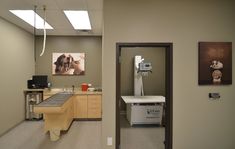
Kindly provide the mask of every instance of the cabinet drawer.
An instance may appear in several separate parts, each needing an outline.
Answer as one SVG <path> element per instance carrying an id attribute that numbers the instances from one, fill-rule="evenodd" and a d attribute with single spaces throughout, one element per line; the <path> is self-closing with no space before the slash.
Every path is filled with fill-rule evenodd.
<path id="1" fill-rule="evenodd" d="M 100 109 L 101 105 L 99 104 L 92 104 L 91 106 L 91 103 L 88 107 L 88 110 L 93 109 Z"/>
<path id="2" fill-rule="evenodd" d="M 88 118 L 101 118 L 101 95 L 89 95 L 88 98 Z"/>
<path id="3" fill-rule="evenodd" d="M 101 105 L 101 101 L 99 100 L 95 101 L 88 101 L 88 105 L 90 106 L 94 106 Z"/>
<path id="4" fill-rule="evenodd" d="M 96 104 L 100 105 L 101 103 L 101 96 L 99 95 L 89 95 L 88 98 L 88 105 L 96 105 Z"/>
<path id="5" fill-rule="evenodd" d="M 85 95 L 78 95 L 80 96 L 75 96 L 74 99 L 74 118 L 87 118 L 87 96 Z"/>
<path id="6" fill-rule="evenodd" d="M 88 118 L 101 118 L 101 109 L 99 108 L 97 109 L 89 109 L 88 112 Z"/>

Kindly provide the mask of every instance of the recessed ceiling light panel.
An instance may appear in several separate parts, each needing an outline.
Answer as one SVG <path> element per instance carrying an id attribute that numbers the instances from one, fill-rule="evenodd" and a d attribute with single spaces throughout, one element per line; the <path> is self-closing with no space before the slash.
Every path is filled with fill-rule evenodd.
<path id="1" fill-rule="evenodd" d="M 64 12 L 66 16 L 74 28 L 74 29 L 79 30 L 91 30 L 91 24 L 89 18 L 88 12 L 86 11 L 78 11 L 68 10 L 64 10 Z"/>
<path id="2" fill-rule="evenodd" d="M 34 27 L 34 24 L 36 24 L 36 28 L 39 29 L 43 29 L 44 27 L 44 19 L 42 18 L 36 13 L 32 10 L 10 10 L 11 14 L 12 13 L 23 20 L 29 24 Z M 45 24 L 45 28 L 48 29 L 53 29 L 52 26 L 50 26 L 46 21 Z"/>

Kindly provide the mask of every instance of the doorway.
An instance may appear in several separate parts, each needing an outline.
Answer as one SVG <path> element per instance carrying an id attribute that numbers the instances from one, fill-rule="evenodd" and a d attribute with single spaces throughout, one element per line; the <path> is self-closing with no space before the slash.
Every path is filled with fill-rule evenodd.
<path id="1" fill-rule="evenodd" d="M 116 46 L 116 149 L 120 149 L 120 136 L 121 138 L 120 131 L 121 129 L 120 122 L 122 119 L 122 117 L 120 117 L 120 110 L 124 107 L 120 107 L 121 91 L 121 62 L 120 64 L 121 58 L 121 51 L 130 48 L 156 48 L 156 49 L 160 48 L 164 48 L 165 50 L 165 100 L 165 106 L 164 104 L 165 110 L 165 115 L 163 118 L 164 123 L 165 127 L 164 132 L 165 130 L 165 134 L 163 142 L 165 146 L 165 149 L 172 149 L 172 134 L 173 106 L 173 102 L 172 104 L 173 98 L 173 69 L 173 56 L 172 58 L 173 53 L 172 49 L 173 45 L 172 43 L 117 43 Z"/>

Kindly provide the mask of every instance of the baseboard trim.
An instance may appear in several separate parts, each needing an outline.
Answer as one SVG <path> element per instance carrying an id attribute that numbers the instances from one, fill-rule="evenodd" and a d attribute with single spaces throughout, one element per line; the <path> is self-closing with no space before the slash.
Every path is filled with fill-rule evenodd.
<path id="1" fill-rule="evenodd" d="M 102 118 L 76 118 L 73 120 L 78 121 L 102 121 Z"/>
<path id="2" fill-rule="evenodd" d="M 3 136 L 12 130 L 26 120 L 23 120 L 14 125 L 12 127 L 5 131 L 1 134 L 0 135 L 1 138 Z"/>

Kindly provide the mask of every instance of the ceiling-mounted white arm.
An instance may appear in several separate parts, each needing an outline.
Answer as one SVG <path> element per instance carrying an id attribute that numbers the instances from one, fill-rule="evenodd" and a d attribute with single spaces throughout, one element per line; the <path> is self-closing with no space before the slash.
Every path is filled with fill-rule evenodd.
<path id="1" fill-rule="evenodd" d="M 43 31 L 44 29 L 44 35 L 43 46 L 42 51 L 40 55 L 41 57 L 43 55 L 45 51 L 46 41 L 46 17 L 45 12 L 46 8 L 44 5 L 44 26 Z"/>

